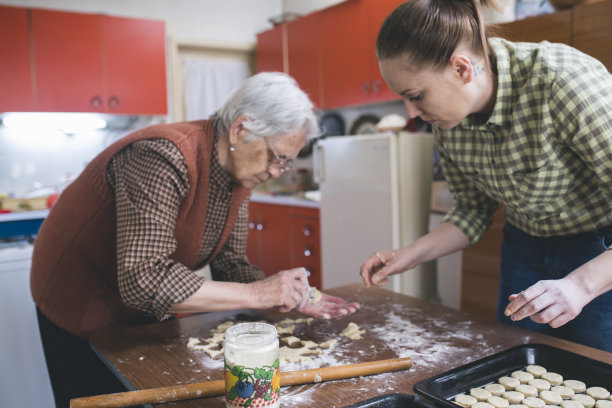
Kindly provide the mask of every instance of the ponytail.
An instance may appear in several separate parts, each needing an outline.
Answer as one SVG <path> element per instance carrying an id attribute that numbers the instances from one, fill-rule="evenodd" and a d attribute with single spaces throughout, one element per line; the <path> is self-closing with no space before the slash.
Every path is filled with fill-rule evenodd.
<path id="1" fill-rule="evenodd" d="M 483 56 L 487 67 L 491 68 L 489 59 L 490 54 L 487 42 L 487 35 L 478 4 L 497 6 L 495 0 L 409 0 L 397 7 L 385 20 L 378 34 L 376 45 L 376 52 L 379 60 L 398 57 L 407 57 L 412 69 L 419 70 L 427 67 L 436 70 L 440 70 L 446 67 L 453 53 L 460 44 L 466 44 L 475 54 Z"/>

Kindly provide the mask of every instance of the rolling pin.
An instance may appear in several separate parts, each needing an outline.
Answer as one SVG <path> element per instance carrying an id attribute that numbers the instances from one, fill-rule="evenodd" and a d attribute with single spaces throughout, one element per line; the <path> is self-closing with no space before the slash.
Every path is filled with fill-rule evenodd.
<path id="1" fill-rule="evenodd" d="M 165 387 L 78 398 L 70 400 L 70 408 L 82 408 L 99 407 L 103 408 L 118 407 L 126 407 L 145 404 L 156 404 L 198 398 L 225 395 L 225 384 L 224 380 Z M 313 383 L 364 376 L 403 370 L 412 367 L 413 363 L 412 358 L 397 358 L 391 359 L 313 369 L 283 372 L 280 373 L 280 383 L 282 387 L 309 383 Z"/>

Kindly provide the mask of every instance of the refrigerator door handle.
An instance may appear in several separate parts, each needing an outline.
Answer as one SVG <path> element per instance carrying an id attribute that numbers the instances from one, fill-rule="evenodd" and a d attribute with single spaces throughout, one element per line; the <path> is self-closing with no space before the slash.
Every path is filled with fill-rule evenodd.
<path id="1" fill-rule="evenodd" d="M 315 149 L 315 153 L 313 156 L 313 165 L 315 169 L 314 176 L 314 181 L 318 184 L 324 183 L 324 176 L 325 172 L 324 165 L 324 151 L 323 146 L 317 143 Z"/>

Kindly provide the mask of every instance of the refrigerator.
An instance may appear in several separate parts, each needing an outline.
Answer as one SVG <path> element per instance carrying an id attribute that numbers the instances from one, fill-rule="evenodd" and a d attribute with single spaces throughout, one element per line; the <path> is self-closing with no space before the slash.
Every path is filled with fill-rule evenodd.
<path id="1" fill-rule="evenodd" d="M 428 232 L 431 200 L 431 188 L 433 168 L 433 133 L 398 132 L 382 134 L 326 137 L 315 144 L 313 159 L 314 180 L 319 184 L 320 200 L 322 284 L 323 289 L 354 283 L 361 282 L 360 269 L 363 262 L 377 250 L 397 248 L 407 245 Z M 427 263 L 406 272 L 393 276 L 386 287 L 397 292 L 429 300 L 436 295 L 435 264 Z"/>

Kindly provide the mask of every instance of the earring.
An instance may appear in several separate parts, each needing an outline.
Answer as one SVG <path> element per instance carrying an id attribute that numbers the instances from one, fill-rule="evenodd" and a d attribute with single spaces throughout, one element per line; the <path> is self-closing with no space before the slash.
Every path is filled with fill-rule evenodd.
<path id="1" fill-rule="evenodd" d="M 233 143 L 230 147 L 230 151 L 233 152 L 235 151 L 235 146 Z"/>

